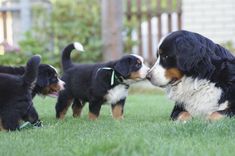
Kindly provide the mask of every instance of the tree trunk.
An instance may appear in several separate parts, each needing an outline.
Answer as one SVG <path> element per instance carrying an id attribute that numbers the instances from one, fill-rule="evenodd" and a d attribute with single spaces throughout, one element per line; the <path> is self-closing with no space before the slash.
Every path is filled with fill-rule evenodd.
<path id="1" fill-rule="evenodd" d="M 103 58 L 105 61 L 117 59 L 121 57 L 123 53 L 122 33 L 122 24 L 123 18 L 122 20 L 123 15 L 122 4 L 122 0 L 102 0 L 102 4 L 101 2 L 102 8 L 102 31 L 103 51 Z"/>

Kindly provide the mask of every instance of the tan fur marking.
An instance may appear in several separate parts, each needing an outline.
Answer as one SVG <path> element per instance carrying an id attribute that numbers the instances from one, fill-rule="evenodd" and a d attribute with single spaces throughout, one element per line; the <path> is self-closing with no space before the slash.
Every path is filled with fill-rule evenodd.
<path id="1" fill-rule="evenodd" d="M 75 106 L 77 107 L 72 107 L 73 113 L 73 117 L 80 117 L 81 116 L 82 108 L 82 107 Z"/>
<path id="2" fill-rule="evenodd" d="M 88 116 L 90 120 L 95 120 L 99 117 L 98 116 L 90 112 L 89 111 L 89 115 Z"/>
<path id="3" fill-rule="evenodd" d="M 189 113 L 184 111 L 185 112 L 181 112 L 178 117 L 177 120 L 180 121 L 187 121 L 191 119 L 192 119 L 192 117 Z"/>
<path id="4" fill-rule="evenodd" d="M 169 68 L 171 69 L 167 69 L 165 74 L 165 78 L 166 77 L 170 79 L 177 79 L 177 80 L 182 78 L 183 76 L 183 74 L 179 69 L 175 68 Z"/>
<path id="5" fill-rule="evenodd" d="M 52 84 L 46 87 L 42 90 L 42 94 L 45 95 L 55 92 L 61 91 L 59 90 L 61 89 L 59 84 L 57 83 L 54 84 Z"/>
<path id="6" fill-rule="evenodd" d="M 224 115 L 221 114 L 217 112 L 213 112 L 213 113 L 209 115 L 208 120 L 212 121 L 216 121 L 221 119 L 224 118 Z"/>
<path id="7" fill-rule="evenodd" d="M 142 63 L 141 60 L 137 59 L 137 63 L 141 63 L 140 64 Z"/>
<path id="8" fill-rule="evenodd" d="M 141 78 L 139 71 L 135 71 L 137 72 L 132 72 L 130 75 L 130 79 L 136 80 L 135 79 Z"/>
<path id="9" fill-rule="evenodd" d="M 72 100 L 73 99 L 69 99 L 67 102 L 67 104 L 63 111 L 61 111 L 59 115 L 59 119 L 64 119 L 68 109 L 71 104 Z"/>
<path id="10" fill-rule="evenodd" d="M 1 118 L 0 119 L 0 131 L 6 131 L 6 130 L 3 126 Z"/>
<path id="11" fill-rule="evenodd" d="M 119 105 L 115 105 L 112 109 L 112 115 L 114 119 L 119 119 L 117 120 L 123 119 L 123 106 Z"/>

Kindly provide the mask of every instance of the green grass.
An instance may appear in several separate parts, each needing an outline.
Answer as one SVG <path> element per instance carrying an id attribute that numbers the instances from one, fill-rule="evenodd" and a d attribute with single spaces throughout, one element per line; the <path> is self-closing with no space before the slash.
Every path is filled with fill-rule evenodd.
<path id="1" fill-rule="evenodd" d="M 70 111 L 62 122 L 55 119 L 55 110 L 54 112 L 55 99 L 47 98 L 36 98 L 34 102 L 36 106 L 44 125 L 44 128 L 33 128 L 9 133 L 3 132 L 0 133 L 0 155 L 3 156 L 54 156 L 69 156 L 80 155 L 120 156 L 136 156 L 177 155 L 195 155 L 199 156 L 212 155 L 233 155 L 235 151 L 235 119 L 228 119 L 213 123 L 197 120 L 193 120 L 185 124 L 169 121 L 169 115 L 174 104 L 163 95 L 145 94 L 136 93 L 128 97 L 125 109 L 125 119 L 122 121 L 115 121 L 111 118 L 109 105 L 102 106 L 101 117 L 96 121 L 89 121 L 87 118 L 88 111 L 86 105 L 81 118 L 73 118 Z"/>

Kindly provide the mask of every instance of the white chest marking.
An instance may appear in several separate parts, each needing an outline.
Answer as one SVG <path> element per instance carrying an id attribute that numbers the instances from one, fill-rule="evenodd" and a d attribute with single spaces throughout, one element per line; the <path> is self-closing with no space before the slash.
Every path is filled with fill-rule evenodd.
<path id="1" fill-rule="evenodd" d="M 200 116 L 205 117 L 216 111 L 225 109 L 226 108 L 228 103 L 227 101 L 219 105 L 218 102 L 220 98 L 222 93 L 221 89 L 215 86 L 215 84 L 207 80 L 202 80 L 194 79 L 190 77 L 182 77 L 182 82 L 178 84 L 175 86 L 171 86 L 166 89 L 169 98 L 175 101 L 184 103 L 184 106 L 187 111 L 193 116 Z"/>
<path id="2" fill-rule="evenodd" d="M 128 93 L 128 90 L 125 85 L 122 85 L 120 84 L 109 90 L 108 89 L 108 93 L 105 96 L 105 97 L 107 101 L 107 103 L 112 104 L 117 104 L 115 103 L 127 97 Z"/>

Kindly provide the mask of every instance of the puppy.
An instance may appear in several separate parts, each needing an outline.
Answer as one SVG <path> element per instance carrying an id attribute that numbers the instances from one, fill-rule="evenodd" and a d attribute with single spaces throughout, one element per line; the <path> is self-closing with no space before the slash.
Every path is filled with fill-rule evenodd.
<path id="1" fill-rule="evenodd" d="M 207 38 L 197 33 L 186 31 L 177 31 L 171 33 L 163 39 L 159 46 L 157 54 L 157 61 L 150 71 L 147 77 L 151 82 L 153 84 L 165 88 L 169 98 L 175 101 L 175 106 L 171 114 L 171 119 L 176 120 L 188 120 L 194 117 L 198 117 L 211 120 L 217 120 L 226 116 L 231 117 L 235 115 L 235 57 L 226 49 Z"/>
<path id="2" fill-rule="evenodd" d="M 40 64 L 39 67 L 38 75 L 36 83 L 34 88 L 33 89 L 32 94 L 33 98 L 36 94 L 47 96 L 45 95 L 53 96 L 57 96 L 58 92 L 63 89 L 64 89 L 64 82 L 59 79 L 58 76 L 56 69 L 50 65 L 44 64 Z M 0 73 L 5 73 L 17 75 L 23 75 L 25 72 L 26 68 L 22 66 L 22 67 L 1 66 L 0 66 Z"/>
<path id="3" fill-rule="evenodd" d="M 27 65 L 25 69 L 25 73 L 21 76 L 2 73 L 0 73 L 0 129 L 3 130 L 14 130 L 19 129 L 19 124 L 20 120 L 28 121 L 33 124 L 37 123 L 37 126 L 40 126 L 40 122 L 38 118 L 38 115 L 36 111 L 33 106 L 32 97 L 31 92 L 37 77 L 38 72 L 38 68 L 40 61 L 40 57 L 38 56 L 34 56 L 28 61 Z"/>
<path id="4" fill-rule="evenodd" d="M 138 81 L 145 79 L 146 76 L 149 69 L 143 62 L 143 58 L 137 55 L 129 55 L 125 56 L 118 60 L 105 63 L 91 64 L 73 64 L 70 59 L 71 50 L 75 49 L 79 51 L 83 51 L 83 46 L 79 43 L 74 43 L 69 45 L 62 51 L 62 65 L 64 73 L 63 72 L 62 80 L 66 82 L 65 90 L 61 91 L 59 95 L 58 100 L 56 104 L 56 117 L 62 119 L 63 119 L 71 102 L 73 102 L 72 107 L 74 117 L 79 117 L 81 113 L 83 107 L 86 102 L 89 102 L 89 118 L 93 120 L 97 118 L 99 115 L 102 104 L 106 103 L 111 104 L 113 118 L 118 119 L 123 118 L 123 113 L 125 101 L 128 94 L 129 85 Z"/>

